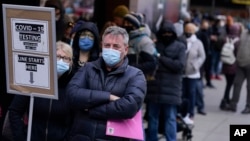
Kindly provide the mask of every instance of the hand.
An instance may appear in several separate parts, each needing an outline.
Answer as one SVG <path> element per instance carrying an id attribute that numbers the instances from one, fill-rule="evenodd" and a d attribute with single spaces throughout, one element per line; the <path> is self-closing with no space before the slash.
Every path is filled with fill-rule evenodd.
<path id="1" fill-rule="evenodd" d="M 117 96 L 116 96 L 112 94 L 110 96 L 110 101 L 115 101 L 121 98 Z"/>
<path id="2" fill-rule="evenodd" d="M 217 41 L 217 36 L 214 35 L 210 35 L 212 36 L 210 37 L 212 41 Z"/>

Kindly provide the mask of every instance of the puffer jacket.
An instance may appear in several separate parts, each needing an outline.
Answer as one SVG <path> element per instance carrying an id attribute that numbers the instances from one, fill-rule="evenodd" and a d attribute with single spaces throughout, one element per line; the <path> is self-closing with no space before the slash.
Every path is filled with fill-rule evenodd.
<path id="1" fill-rule="evenodd" d="M 181 103 L 181 97 L 182 79 L 182 75 L 185 65 L 186 56 L 185 54 L 186 46 L 182 43 L 178 41 L 177 40 L 177 35 L 174 27 L 172 23 L 165 23 L 160 29 L 159 33 L 163 33 L 166 31 L 170 31 L 174 34 L 175 38 L 173 42 L 168 45 L 164 45 L 160 39 L 156 45 L 157 49 L 160 54 L 159 63 L 159 67 L 156 73 L 156 76 L 154 81 L 148 81 L 148 89 L 146 97 L 146 102 L 162 103 L 167 104 L 177 105 Z"/>
<path id="2" fill-rule="evenodd" d="M 134 30 L 129 33 L 129 49 L 128 54 L 129 64 L 136 67 L 143 71 L 143 72 L 145 75 L 153 73 L 157 67 L 156 55 L 157 51 L 156 51 L 154 42 L 152 40 L 146 33 L 146 28 L 140 28 L 135 30 Z"/>
<path id="3" fill-rule="evenodd" d="M 105 69 L 104 59 L 100 58 L 93 62 L 89 62 L 77 72 L 71 80 L 67 88 L 67 92 L 68 98 L 73 109 L 75 113 L 74 122 L 71 130 L 70 137 L 70 141 L 119 141 L 130 140 L 118 137 L 114 137 L 105 135 L 106 131 L 106 124 L 108 119 L 127 119 L 133 117 L 141 107 L 146 93 L 146 81 L 143 73 L 139 69 L 132 67 L 128 65 L 128 59 L 126 59 L 122 65 L 116 69 L 108 73 Z M 109 100 L 110 94 L 120 97 L 120 99 L 112 102 Z"/>

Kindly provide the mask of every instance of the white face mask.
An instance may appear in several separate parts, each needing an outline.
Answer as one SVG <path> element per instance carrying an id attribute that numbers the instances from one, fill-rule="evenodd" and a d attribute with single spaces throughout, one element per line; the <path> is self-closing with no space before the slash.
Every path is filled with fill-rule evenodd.
<path id="1" fill-rule="evenodd" d="M 220 21 L 219 26 L 220 24 L 220 28 L 221 27 L 225 26 L 225 22 L 224 21 Z"/>

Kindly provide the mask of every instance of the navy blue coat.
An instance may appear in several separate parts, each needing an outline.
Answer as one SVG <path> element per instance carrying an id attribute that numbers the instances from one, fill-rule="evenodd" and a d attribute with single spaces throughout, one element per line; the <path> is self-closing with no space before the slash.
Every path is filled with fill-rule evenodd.
<path id="1" fill-rule="evenodd" d="M 78 72 L 74 76 L 71 80 L 67 88 L 67 94 L 69 98 L 72 109 L 74 109 L 75 115 L 74 121 L 70 135 L 70 141 L 98 141 L 96 140 L 105 141 L 114 141 L 129 140 L 124 138 L 108 136 L 105 135 L 106 127 L 106 123 L 108 119 L 125 119 L 133 117 L 141 107 L 146 93 L 146 81 L 143 72 L 136 68 L 128 65 L 128 59 L 126 58 L 124 62 L 121 66 L 114 70 L 110 72 L 106 71 L 104 62 L 102 58 L 100 58 L 93 62 L 86 63 L 84 67 L 80 68 Z M 113 102 L 109 101 L 110 93 L 121 98 Z"/>

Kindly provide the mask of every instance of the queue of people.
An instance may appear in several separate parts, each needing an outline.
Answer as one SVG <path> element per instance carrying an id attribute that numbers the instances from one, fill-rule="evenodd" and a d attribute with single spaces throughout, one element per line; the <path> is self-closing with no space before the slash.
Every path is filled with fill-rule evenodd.
<path id="1" fill-rule="evenodd" d="M 219 71 L 220 53 L 223 45 L 226 41 L 226 37 L 240 39 L 234 44 L 236 60 L 233 64 L 222 64 L 222 71 L 226 78 L 225 93 L 218 107 L 222 110 L 235 112 L 243 80 L 247 79 L 249 83 L 249 55 L 247 56 L 245 48 L 240 48 L 241 27 L 233 21 L 232 16 L 227 16 L 226 25 L 220 24 L 221 19 L 210 19 L 204 16 L 200 24 L 193 21 L 185 12 L 185 20 L 174 23 L 164 19 L 156 33 L 156 40 L 152 37 L 153 32 L 146 25 L 143 14 L 133 12 L 123 5 L 113 10 L 114 21 L 108 21 L 102 29 L 98 29 L 95 23 L 91 21 L 73 21 L 66 18 L 61 4 L 56 0 L 48 0 L 44 6 L 56 8 L 57 64 L 59 100 L 35 98 L 31 139 L 33 141 L 94 141 L 98 140 L 107 141 L 131 141 L 127 138 L 106 135 L 107 120 L 113 119 L 118 120 L 131 118 L 146 105 L 146 112 L 144 117 L 148 125 L 145 135 L 145 141 L 158 141 L 159 125 L 164 124 L 164 135 L 168 141 L 176 141 L 177 130 L 176 117 L 184 100 L 188 102 L 186 111 L 182 112 L 183 119 L 186 124 L 194 125 L 196 110 L 196 106 L 198 114 L 206 115 L 204 99 L 203 87 L 214 88 L 211 79 L 220 79 Z M 23 96 L 15 96 L 8 109 L 13 141 L 21 141 L 26 140 L 27 132 L 27 124 L 22 118 L 29 113 L 29 97 Z M 248 96 L 245 109 L 241 113 L 250 114 L 250 93 L 248 89 Z M 232 99 L 230 99 L 230 90 L 234 87 Z M 205 76 L 206 84 L 203 83 L 203 75 Z M 175 27 L 182 27 L 182 32 Z M 159 118 L 164 118 L 161 124 Z"/>

